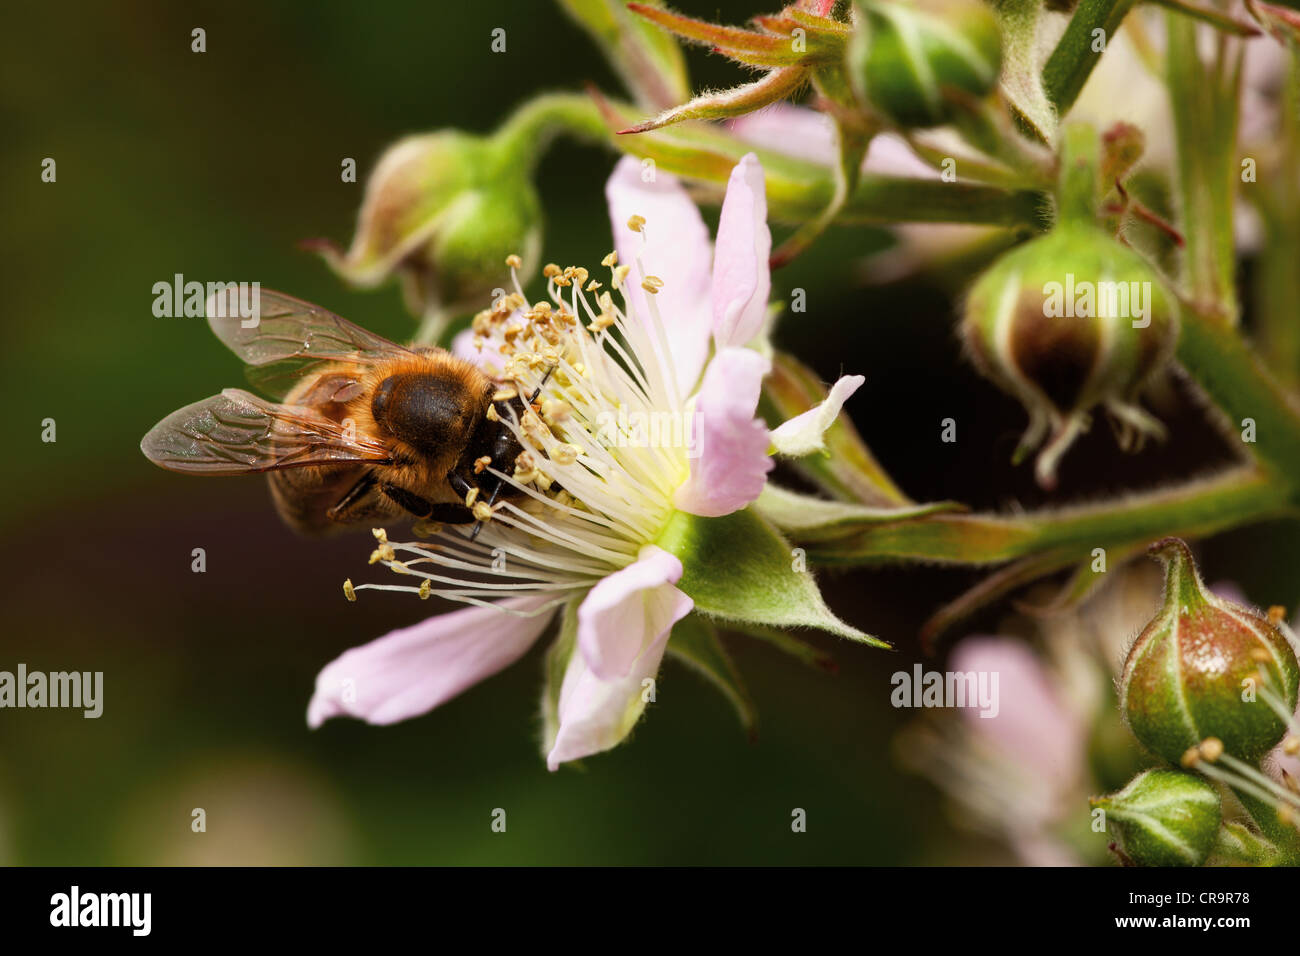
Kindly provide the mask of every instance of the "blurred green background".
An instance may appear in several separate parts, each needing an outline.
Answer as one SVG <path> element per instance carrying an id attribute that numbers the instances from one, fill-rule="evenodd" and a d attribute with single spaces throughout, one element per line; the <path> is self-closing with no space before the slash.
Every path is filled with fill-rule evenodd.
<path id="1" fill-rule="evenodd" d="M 976 579 L 966 572 L 892 568 L 823 579 L 831 603 L 841 615 L 897 644 L 892 654 L 810 638 L 836 654 L 837 676 L 803 668 L 765 646 L 726 636 L 761 714 L 758 742 L 748 743 L 723 698 L 673 662 L 662 675 L 658 701 L 628 746 L 551 775 L 537 752 L 541 651 L 430 715 L 385 729 L 340 719 L 310 733 L 303 716 L 317 670 L 344 649 L 415 621 L 431 607 L 381 593 L 347 605 L 339 583 L 365 569 L 368 534 L 321 542 L 299 539 L 279 525 L 260 479 L 192 480 L 154 469 L 137 450 L 144 431 L 175 408 L 243 381 L 238 362 L 197 319 L 153 317 L 153 284 L 179 272 L 198 280 L 254 280 L 316 302 L 395 338 L 412 329 L 397 292 L 353 293 L 295 243 L 310 236 L 349 241 L 366 174 L 385 145 L 404 134 L 449 125 L 483 132 L 538 89 L 618 88 L 594 46 L 549 3 L 157 3 L 15 5 L 7 10 L 0 69 L 5 144 L 0 160 L 5 285 L 0 380 L 4 385 L 8 466 L 0 471 L 4 593 L 0 669 L 104 671 L 104 716 L 90 721 L 71 711 L 0 710 L 0 862 L 25 864 L 286 863 L 526 864 L 963 863 L 1008 861 L 1005 850 L 954 828 L 932 786 L 896 768 L 890 739 L 909 714 L 889 707 L 889 674 L 920 658 L 914 633 L 931 609 Z M 858 257 L 878 236 L 834 233 L 776 280 L 778 291 L 806 287 L 809 310 L 784 324 L 780 341 L 830 379 L 844 369 L 869 376 L 849 411 L 883 463 L 915 499 L 960 498 L 982 508 L 1042 502 L 1026 470 L 1008 465 L 1024 414 L 968 369 L 950 332 L 954 306 L 934 282 L 859 289 Z M 594 265 L 611 245 L 601 191 L 614 156 L 561 141 L 540 165 L 548 260 Z M 1097 428 L 1066 461 L 1063 493 L 1078 498 L 1189 471 L 1226 453 L 1194 411 L 1172 411 L 1173 441 L 1116 469 L 1112 437 Z M 1294 598 L 1295 530 L 1290 526 L 1237 532 L 1208 551 L 1208 576 L 1234 575 L 1265 602 Z M 734 83 L 737 74 L 719 59 L 691 54 L 696 85 Z M 757 11 L 746 4 L 680 3 L 682 10 L 735 23 Z M 938 421 L 959 416 L 959 442 L 940 444 Z M 340 183 L 341 158 L 357 158 L 362 184 Z M 507 53 L 489 52 L 492 28 L 507 29 Z M 207 53 L 189 51 L 193 27 L 207 30 Z M 207 833 L 190 832 L 192 808 L 207 810 Z M 794 807 L 808 811 L 808 832 L 790 832 Z M 42 419 L 57 420 L 57 444 L 40 441 Z M 207 549 L 207 573 L 190 571 L 194 547 Z M 43 158 L 57 160 L 57 183 L 40 181 Z M 491 812 L 506 809 L 508 832 L 491 833 Z"/>

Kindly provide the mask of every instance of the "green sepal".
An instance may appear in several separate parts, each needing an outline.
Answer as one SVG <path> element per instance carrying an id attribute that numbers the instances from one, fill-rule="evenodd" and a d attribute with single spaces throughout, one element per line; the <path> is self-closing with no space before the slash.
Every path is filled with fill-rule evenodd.
<path id="1" fill-rule="evenodd" d="M 699 615 L 690 614 L 675 625 L 666 648 L 668 654 L 675 657 L 702 676 L 725 696 L 735 709 L 745 731 L 753 740 L 757 731 L 757 714 L 752 701 L 739 675 L 714 626 Z"/>
<path id="2" fill-rule="evenodd" d="M 1045 88 L 1038 66 L 1038 25 L 1043 6 L 1041 0 L 994 0 L 993 6 L 999 22 L 1003 45 L 1001 89 L 1016 117 L 1024 129 L 1043 142 L 1051 144 L 1056 134 L 1057 114 Z"/>
<path id="3" fill-rule="evenodd" d="M 697 612 L 725 621 L 784 627 L 815 627 L 843 637 L 882 648 L 890 645 L 839 620 L 826 605 L 810 572 L 796 569 L 802 558 L 772 525 L 750 508 L 724 516 L 708 518 L 676 512 L 656 543 L 683 562 L 683 576 L 676 586 L 693 599 Z"/>
<path id="4" fill-rule="evenodd" d="M 1249 865 L 1266 866 L 1275 863 L 1280 855 L 1277 847 L 1243 824 L 1236 822 L 1224 822 L 1217 835 L 1209 863 L 1213 865 L 1245 864 Z"/>
<path id="5" fill-rule="evenodd" d="M 543 664 L 544 682 L 541 705 L 542 717 L 542 758 L 546 758 L 554 746 L 559 728 L 558 708 L 561 688 L 570 658 L 576 649 L 578 622 L 578 608 L 586 596 L 585 592 L 566 603 L 562 611 L 560 628 L 545 655 Z"/>
<path id="6" fill-rule="evenodd" d="M 722 200 L 732 167 L 747 153 L 756 153 L 764 168 L 770 221 L 800 225 L 824 213 L 836 190 L 835 172 L 831 167 L 753 145 L 720 127 L 703 124 L 687 124 L 614 138 L 614 146 L 622 152 L 642 159 L 653 159 L 658 169 L 701 184 L 701 199 L 716 203 Z M 1014 190 L 963 182 L 947 183 L 927 178 L 862 174 L 855 188 L 835 218 L 836 224 L 884 224 L 898 222 L 946 222 L 1003 226 L 1025 232 L 1045 227 L 1043 195 L 1035 189 Z M 611 135 L 638 121 L 639 113 L 592 93 Z"/>
<path id="7" fill-rule="evenodd" d="M 761 640 L 778 650 L 794 658 L 806 666 L 834 674 L 838 672 L 838 665 L 830 654 L 787 631 L 761 625 L 734 623 L 731 627 L 747 636 Z"/>
<path id="8" fill-rule="evenodd" d="M 1142 866 L 1199 866 L 1205 861 L 1214 845 L 1222 822 L 1220 797 L 1216 787 L 1199 775 L 1173 770 L 1150 770 L 1136 777 L 1123 789 L 1111 796 L 1090 799 L 1091 806 L 1105 811 L 1107 830 L 1117 835 L 1124 853 L 1132 862 Z"/>
<path id="9" fill-rule="evenodd" d="M 753 506 L 777 528 L 798 541 L 827 540 L 858 533 L 881 524 L 903 521 L 938 513 L 967 511 L 967 506 L 952 501 L 879 507 L 824 499 L 785 489 L 768 483 Z"/>
<path id="10" fill-rule="evenodd" d="M 689 97 L 690 89 L 685 60 L 681 47 L 672 34 L 630 11 L 623 0 L 558 0 L 572 18 L 584 27 L 641 105 L 648 108 L 664 109 Z M 649 5 L 658 5 L 657 0 L 646 0 Z"/>

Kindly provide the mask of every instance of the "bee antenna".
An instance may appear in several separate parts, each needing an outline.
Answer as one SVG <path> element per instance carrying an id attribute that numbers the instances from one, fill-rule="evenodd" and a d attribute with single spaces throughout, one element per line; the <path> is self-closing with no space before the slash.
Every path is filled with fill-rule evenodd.
<path id="1" fill-rule="evenodd" d="M 490 510 L 495 503 L 503 483 L 499 480 L 487 502 L 488 507 Z M 481 520 L 477 520 L 469 536 L 469 541 L 474 541 L 482 529 L 484 522 Z"/>
<path id="2" fill-rule="evenodd" d="M 548 369 L 543 378 L 528 401 L 529 406 L 536 401 L 547 382 L 552 374 L 556 369 L 556 365 L 552 364 Z"/>

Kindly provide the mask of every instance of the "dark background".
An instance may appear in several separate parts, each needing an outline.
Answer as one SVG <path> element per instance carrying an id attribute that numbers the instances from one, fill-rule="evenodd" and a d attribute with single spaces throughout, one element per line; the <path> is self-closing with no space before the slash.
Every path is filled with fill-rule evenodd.
<path id="1" fill-rule="evenodd" d="M 0 470 L 3 595 L 0 669 L 105 671 L 105 716 L 92 722 L 71 711 L 0 711 L 0 862 L 31 864 L 274 863 L 962 863 L 1006 861 L 1005 851 L 952 827 L 932 786 L 895 766 L 890 739 L 909 714 L 889 708 L 889 674 L 918 660 L 915 631 L 931 610 L 977 578 L 967 572 L 897 567 L 822 578 L 831 604 L 844 617 L 898 645 L 892 654 L 810 637 L 836 654 L 839 675 L 818 673 L 738 636 L 726 636 L 762 715 L 759 741 L 749 744 L 722 697 L 670 662 L 651 715 L 628 744 L 579 768 L 548 774 L 537 749 L 541 651 L 430 715 L 384 729 L 340 719 L 309 733 L 304 714 L 317 670 L 344 649 L 414 621 L 432 608 L 385 594 L 347 605 L 339 583 L 363 568 L 369 536 L 303 541 L 278 524 L 260 479 L 195 481 L 154 469 L 137 450 L 152 423 L 179 406 L 243 381 L 238 363 L 198 319 L 153 317 L 153 284 L 179 272 L 196 279 L 259 279 L 400 339 L 412 329 L 395 286 L 373 294 L 350 291 L 296 243 L 307 236 L 349 241 L 365 177 L 384 146 L 405 133 L 450 126 L 485 132 L 537 89 L 618 88 L 596 49 L 553 5 L 537 2 L 10 5 L 0 46 L 3 346 L 0 350 L 7 467 Z M 1041 504 L 1028 469 L 1009 466 L 1024 412 L 969 370 L 951 333 L 955 307 L 934 281 L 863 290 L 854 279 L 870 235 L 835 233 L 775 280 L 776 292 L 808 288 L 808 312 L 786 320 L 778 339 L 830 380 L 842 370 L 868 375 L 848 410 L 881 461 L 915 500 L 958 498 L 985 509 Z M 1065 461 L 1060 502 L 1183 476 L 1228 454 L 1194 410 L 1170 408 L 1173 439 L 1134 458 L 1119 457 L 1107 428 L 1096 428 Z M 611 244 L 601 191 L 613 154 L 561 141 L 540 164 L 548 260 L 595 264 Z M 1260 603 L 1294 603 L 1295 528 L 1289 525 L 1238 531 L 1207 548 L 1207 577 L 1236 577 Z M 722 60 L 691 53 L 695 86 L 734 83 L 740 75 Z M 746 3 L 679 3 L 689 13 L 738 23 L 755 11 Z M 340 183 L 341 158 L 356 157 L 362 183 Z M 939 442 L 940 420 L 958 418 L 958 443 Z M 207 809 L 208 833 L 190 833 L 191 808 Z M 793 807 L 808 810 L 808 833 L 790 833 Z M 490 53 L 490 31 L 507 29 L 507 54 Z M 491 811 L 507 809 L 508 833 L 490 833 Z M 194 26 L 207 29 L 207 53 L 189 51 Z M 191 573 L 192 548 L 207 549 L 207 573 Z M 41 159 L 57 159 L 57 183 L 41 182 Z M 39 440 L 44 418 L 57 420 L 57 444 Z"/>

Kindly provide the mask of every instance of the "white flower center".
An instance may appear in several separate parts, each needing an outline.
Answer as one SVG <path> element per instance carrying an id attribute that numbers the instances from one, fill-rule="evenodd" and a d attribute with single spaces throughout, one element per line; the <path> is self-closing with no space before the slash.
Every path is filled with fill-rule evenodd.
<path id="1" fill-rule="evenodd" d="M 673 513 L 673 493 L 689 476 L 694 434 L 688 399 L 678 393 L 677 379 L 653 295 L 663 281 L 649 275 L 643 279 L 651 316 L 632 316 L 622 289 L 630 270 L 612 252 L 602 263 L 610 268 L 612 287 L 624 301 L 622 309 L 583 268 L 546 266 L 549 300 L 528 306 L 511 261 L 515 290 L 475 317 L 472 328 L 487 373 L 503 384 L 495 399 L 534 398 L 521 417 L 489 415 L 509 429 L 524 448 L 511 474 L 499 471 L 484 459 L 482 470 L 503 482 L 495 503 L 471 492 L 468 504 L 484 525 L 476 536 L 469 526 L 415 526 L 428 535 L 424 541 L 396 543 L 376 528 L 379 547 L 370 558 L 399 574 L 421 579 L 418 585 L 344 584 L 349 599 L 362 589 L 404 591 L 474 604 L 531 593 L 556 595 L 535 613 L 541 613 L 636 560 L 642 546 L 657 539 Z"/>

